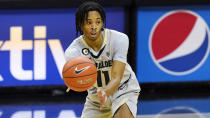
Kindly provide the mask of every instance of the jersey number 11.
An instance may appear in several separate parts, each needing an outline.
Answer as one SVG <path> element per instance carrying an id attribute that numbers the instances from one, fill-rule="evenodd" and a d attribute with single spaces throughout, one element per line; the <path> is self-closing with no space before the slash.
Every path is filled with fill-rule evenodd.
<path id="1" fill-rule="evenodd" d="M 110 80 L 109 73 L 108 71 L 104 71 L 98 70 L 97 72 L 98 76 L 97 77 L 97 81 L 98 87 L 102 87 L 102 80 L 101 77 L 103 73 L 105 80 L 105 82 L 106 86 L 108 84 Z"/>

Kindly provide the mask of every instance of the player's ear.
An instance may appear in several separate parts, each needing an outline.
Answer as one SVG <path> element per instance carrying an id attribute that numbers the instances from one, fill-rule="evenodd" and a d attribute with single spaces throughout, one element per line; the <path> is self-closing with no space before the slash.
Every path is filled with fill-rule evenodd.
<path id="1" fill-rule="evenodd" d="M 80 26 L 79 26 L 82 33 L 85 25 L 85 20 L 81 25 L 80 23 Z"/>
<path id="2" fill-rule="evenodd" d="M 81 23 L 80 28 L 80 34 L 83 35 L 83 25 Z"/>

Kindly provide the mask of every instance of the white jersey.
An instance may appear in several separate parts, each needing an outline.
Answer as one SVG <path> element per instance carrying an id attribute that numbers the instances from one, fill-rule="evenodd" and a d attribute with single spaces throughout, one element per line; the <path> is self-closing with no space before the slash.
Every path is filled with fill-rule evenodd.
<path id="1" fill-rule="evenodd" d="M 93 62 L 94 61 L 98 70 L 98 77 L 96 83 L 93 85 L 96 87 L 103 87 L 103 88 L 108 84 L 111 79 L 111 75 L 112 61 L 115 60 L 125 63 L 126 65 L 123 77 L 122 76 L 121 84 L 127 80 L 128 80 L 130 76 L 135 76 L 135 75 L 130 66 L 127 62 L 127 55 L 129 43 L 129 39 L 128 39 L 127 35 L 124 34 L 116 31 L 115 30 L 105 29 L 102 31 L 103 37 L 103 43 L 99 51 L 95 52 L 92 48 L 88 46 L 83 37 L 83 35 L 82 35 L 74 40 L 66 50 L 65 52 L 65 56 L 66 60 L 76 56 L 82 56 L 90 58 Z"/>

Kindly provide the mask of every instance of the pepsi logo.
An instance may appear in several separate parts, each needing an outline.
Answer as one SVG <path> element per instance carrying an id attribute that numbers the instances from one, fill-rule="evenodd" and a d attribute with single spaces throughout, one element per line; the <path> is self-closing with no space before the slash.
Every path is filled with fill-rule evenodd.
<path id="1" fill-rule="evenodd" d="M 193 72 L 197 70 L 204 63 L 208 56 L 209 52 L 209 47 L 210 43 L 209 38 L 209 29 L 206 23 L 202 17 L 192 11 L 184 10 L 176 10 L 167 13 L 160 17 L 153 27 L 150 34 L 149 45 L 150 54 L 153 60 L 158 67 L 163 71 L 169 74 L 176 75 L 185 75 Z"/>

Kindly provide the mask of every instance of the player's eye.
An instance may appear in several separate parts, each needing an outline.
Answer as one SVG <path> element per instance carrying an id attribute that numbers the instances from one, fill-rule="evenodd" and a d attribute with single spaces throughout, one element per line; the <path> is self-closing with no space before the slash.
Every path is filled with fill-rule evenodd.
<path id="1" fill-rule="evenodd" d="M 100 24 L 102 22 L 98 21 L 97 20 L 97 24 Z"/>
<path id="2" fill-rule="evenodd" d="M 88 25 L 92 24 L 90 23 L 92 22 L 87 22 Z"/>

